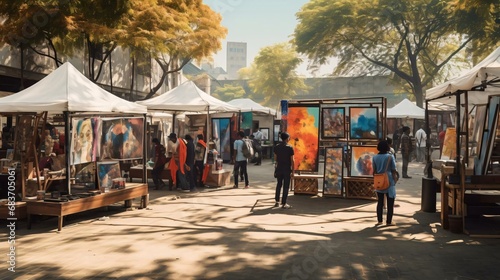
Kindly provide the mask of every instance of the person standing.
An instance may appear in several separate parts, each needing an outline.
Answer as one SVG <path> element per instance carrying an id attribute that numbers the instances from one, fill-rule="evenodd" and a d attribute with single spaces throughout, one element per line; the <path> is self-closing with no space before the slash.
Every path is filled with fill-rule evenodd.
<path id="1" fill-rule="evenodd" d="M 420 126 L 420 128 L 415 134 L 416 141 L 417 147 L 416 151 L 417 155 L 417 162 L 424 162 L 425 156 L 425 152 L 427 139 L 427 135 L 423 128 L 423 126 Z"/>
<path id="2" fill-rule="evenodd" d="M 204 168 L 204 163 L 207 146 L 207 145 L 204 140 L 202 134 L 198 134 L 197 137 L 197 142 L 195 146 L 195 157 L 194 178 L 196 183 L 199 187 L 203 186 L 204 180 L 203 176 Z"/>
<path id="3" fill-rule="evenodd" d="M 165 148 L 160 142 L 158 138 L 154 138 L 153 137 L 152 142 L 154 146 L 154 165 L 152 170 L 151 173 L 155 188 L 157 190 L 164 187 L 165 185 L 161 178 L 165 165 L 168 161 L 166 156 L 165 154 L 166 150 Z"/>
<path id="4" fill-rule="evenodd" d="M 262 148 L 261 146 L 263 138 L 263 133 L 259 130 L 261 129 L 258 129 L 252 134 L 253 138 L 251 137 L 253 144 L 254 148 L 254 152 L 255 152 L 259 155 L 255 157 L 256 162 L 255 165 L 261 165 L 262 157 Z"/>
<path id="5" fill-rule="evenodd" d="M 233 157 L 234 166 L 233 170 L 234 184 L 233 188 L 238 188 L 238 179 L 241 169 L 245 182 L 245 188 L 249 188 L 249 182 L 247 170 L 247 159 L 244 155 L 242 149 L 242 145 L 246 145 L 242 139 L 246 136 L 243 131 L 238 131 L 237 135 L 237 139 L 233 145 L 234 150 Z"/>
<path id="6" fill-rule="evenodd" d="M 292 146 L 288 144 L 290 139 L 290 135 L 286 132 L 282 132 L 280 136 L 282 140 L 274 149 L 274 159 L 276 163 L 275 170 L 275 176 L 277 180 L 275 195 L 275 207 L 279 207 L 281 190 L 283 187 L 283 193 L 281 203 L 282 208 L 287 209 L 292 207 L 287 203 L 287 200 L 291 178 L 293 177 L 294 167 L 294 151 Z"/>
<path id="7" fill-rule="evenodd" d="M 394 152 L 397 153 L 399 148 L 400 134 L 399 128 L 398 130 L 397 128 L 393 134 L 393 138 L 392 136 L 393 142 L 393 144 Z"/>
<path id="8" fill-rule="evenodd" d="M 393 156 L 389 153 L 390 147 L 387 141 L 382 140 L 378 143 L 377 148 L 379 152 L 377 155 L 373 156 L 372 161 L 373 170 L 374 174 L 380 174 L 386 172 L 389 179 L 389 188 L 382 190 L 376 190 L 378 200 L 376 209 L 377 215 L 377 225 L 381 225 L 383 222 L 383 217 L 384 199 L 387 198 L 387 210 L 386 225 L 395 225 L 392 221 L 394 209 L 394 205 L 396 194 L 395 183 L 392 175 L 392 171 L 396 169 L 395 161 Z"/>
<path id="9" fill-rule="evenodd" d="M 189 189 L 192 193 L 196 191 L 196 187 L 194 174 L 195 156 L 195 147 L 192 136 L 188 134 L 186 134 L 184 138 L 186 141 L 186 164 L 185 168 L 186 178 L 189 184 Z"/>
<path id="10" fill-rule="evenodd" d="M 403 130 L 403 133 L 401 137 L 401 143 L 402 165 L 402 177 L 407 179 L 411 178 L 408 174 L 408 164 L 410 160 L 410 156 L 412 151 L 412 143 L 411 139 L 409 135 L 410 129 L 408 126 L 404 126 L 402 132 Z"/>
<path id="11" fill-rule="evenodd" d="M 186 179 L 186 171 L 185 167 L 187 152 L 186 144 L 182 138 L 178 138 L 175 133 L 171 133 L 168 137 L 170 142 L 168 147 L 171 147 L 170 151 L 172 154 L 172 159 L 170 165 L 171 174 L 172 180 L 178 189 L 186 190 L 190 189 Z"/>

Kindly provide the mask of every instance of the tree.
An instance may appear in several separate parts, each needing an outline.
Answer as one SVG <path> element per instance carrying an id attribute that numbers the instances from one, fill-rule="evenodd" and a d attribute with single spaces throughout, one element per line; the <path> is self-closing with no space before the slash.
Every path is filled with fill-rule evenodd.
<path id="1" fill-rule="evenodd" d="M 283 99 L 289 99 L 296 95 L 298 90 L 306 90 L 307 88 L 302 78 L 297 75 L 296 69 L 302 61 L 289 43 L 284 43 L 278 44 L 262 48 L 249 68 L 242 71 L 249 79 L 248 83 L 250 88 L 256 95 L 260 95 L 264 97 L 264 105 L 275 108 L 278 107 L 279 101 Z"/>
<path id="2" fill-rule="evenodd" d="M 226 84 L 222 87 L 218 86 L 212 94 L 214 97 L 227 102 L 232 100 L 234 99 L 241 98 L 246 95 L 244 94 L 246 93 L 244 89 L 241 85 L 236 84 L 232 83 L 234 84 Z"/>
<path id="3" fill-rule="evenodd" d="M 417 101 L 417 105 L 422 106 L 424 89 L 430 86 L 438 79 L 449 62 L 467 55 L 466 48 L 481 37 L 485 42 L 489 40 L 491 33 L 486 33 L 481 30 L 464 27 L 464 19 L 455 17 L 460 10 L 456 4 L 462 0 L 447 1 L 437 0 L 364 0 L 356 1 L 334 0 L 313 0 L 305 5 L 297 15 L 299 23 L 295 30 L 294 39 L 298 52 L 305 54 L 316 63 L 323 64 L 329 57 L 337 57 L 341 60 L 333 73 L 344 75 L 356 73 L 371 74 L 384 74 L 393 73 L 395 79 L 399 79 L 409 86 Z M 470 16 L 474 15 L 483 22 L 493 16 L 478 17 L 479 10 L 468 10 Z M 495 47 L 490 43 L 486 46 L 490 50 Z"/>

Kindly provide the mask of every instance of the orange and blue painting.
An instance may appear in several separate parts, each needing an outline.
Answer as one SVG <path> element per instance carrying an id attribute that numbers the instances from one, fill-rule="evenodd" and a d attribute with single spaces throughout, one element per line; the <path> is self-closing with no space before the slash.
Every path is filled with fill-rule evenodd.
<path id="1" fill-rule="evenodd" d="M 290 135 L 290 140 L 289 144 L 294 147 L 295 171 L 305 171 L 318 172 L 319 140 L 319 106 L 289 106 L 288 108 L 287 131 Z"/>
<path id="2" fill-rule="evenodd" d="M 373 168 L 372 161 L 372 157 L 378 153 L 377 146 L 351 146 L 351 176 L 356 177 L 373 177 Z"/>
<path id="3" fill-rule="evenodd" d="M 374 107 L 350 107 L 350 139 L 378 139 L 378 108 Z"/>

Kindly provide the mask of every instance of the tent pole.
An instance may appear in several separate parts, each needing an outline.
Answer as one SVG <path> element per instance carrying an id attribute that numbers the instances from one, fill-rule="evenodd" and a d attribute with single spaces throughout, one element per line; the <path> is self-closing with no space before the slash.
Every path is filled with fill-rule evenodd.
<path id="1" fill-rule="evenodd" d="M 69 112 L 68 111 L 64 111 L 63 113 L 65 121 L 65 147 L 66 153 L 65 158 L 66 164 L 66 187 L 69 195 L 70 193 L 71 195 L 71 166 L 70 157 L 71 149 L 74 147 L 71 147 L 71 140 L 72 138 L 70 134 L 71 127 L 71 117 Z"/>

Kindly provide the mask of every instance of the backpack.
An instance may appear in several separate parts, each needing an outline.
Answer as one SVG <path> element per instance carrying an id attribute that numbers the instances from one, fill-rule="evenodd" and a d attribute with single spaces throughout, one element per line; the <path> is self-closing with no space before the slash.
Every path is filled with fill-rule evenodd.
<path id="1" fill-rule="evenodd" d="M 254 150 L 252 146 L 252 141 L 249 139 L 242 139 L 243 143 L 242 148 L 242 152 L 244 156 L 248 159 L 251 159 L 254 155 Z"/>

